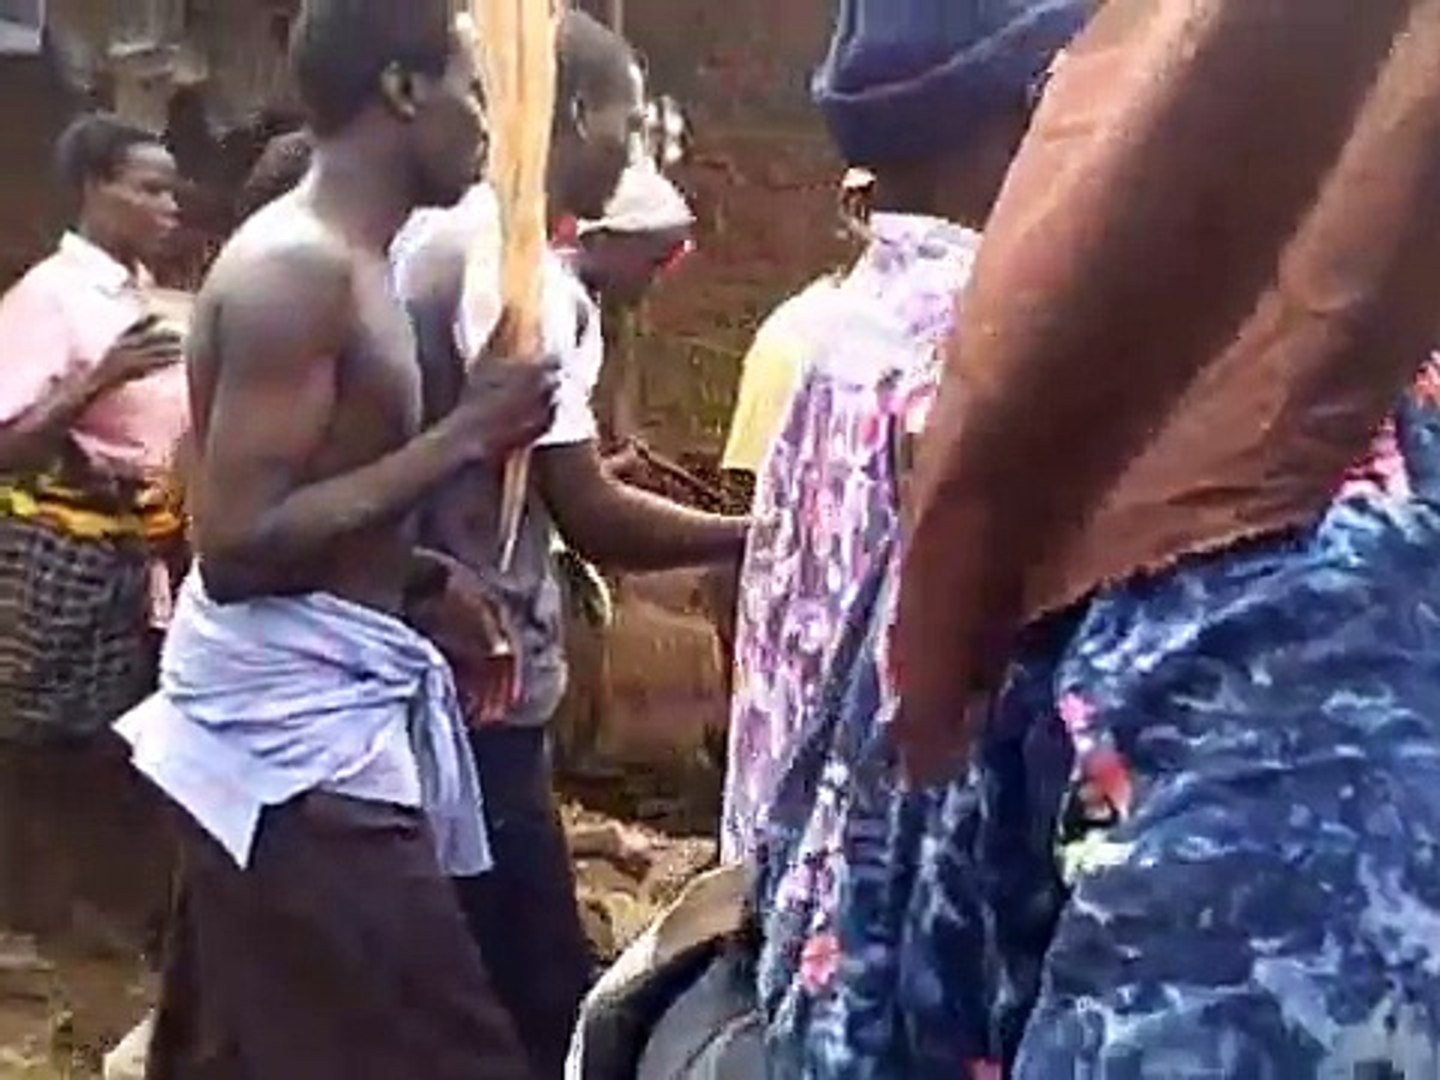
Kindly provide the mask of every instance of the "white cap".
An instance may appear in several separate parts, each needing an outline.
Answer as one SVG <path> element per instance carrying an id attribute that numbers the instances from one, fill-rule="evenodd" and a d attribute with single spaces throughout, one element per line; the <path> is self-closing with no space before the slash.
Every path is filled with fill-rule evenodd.
<path id="1" fill-rule="evenodd" d="M 582 234 L 604 231 L 635 234 L 686 228 L 695 223 L 694 213 L 678 188 L 661 173 L 656 165 L 648 158 L 626 168 L 602 219 L 580 223 L 578 231 Z"/>

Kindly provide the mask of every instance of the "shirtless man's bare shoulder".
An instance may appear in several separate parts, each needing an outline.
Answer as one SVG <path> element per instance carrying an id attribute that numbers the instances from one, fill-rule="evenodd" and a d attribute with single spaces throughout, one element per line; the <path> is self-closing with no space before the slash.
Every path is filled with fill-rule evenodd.
<path id="1" fill-rule="evenodd" d="M 207 586 L 220 601 L 262 594 L 325 591 L 386 610 L 398 610 L 411 562 L 409 511 L 446 476 L 534 437 L 549 419 L 548 368 L 511 369 L 502 388 L 491 378 L 484 393 L 469 394 L 453 414 L 420 434 L 421 379 L 407 316 L 391 292 L 384 249 L 357 243 L 318 210 L 304 188 L 265 209 L 240 230 L 218 259 L 198 302 L 190 361 L 197 448 L 194 511 L 197 546 Z"/>

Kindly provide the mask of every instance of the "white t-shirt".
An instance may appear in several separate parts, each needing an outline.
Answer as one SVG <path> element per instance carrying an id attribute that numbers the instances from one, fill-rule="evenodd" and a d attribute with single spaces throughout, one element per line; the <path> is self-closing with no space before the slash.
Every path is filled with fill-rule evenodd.
<path id="1" fill-rule="evenodd" d="M 494 564 L 501 487 L 495 469 L 478 469 L 460 477 L 435 496 L 430 509 L 426 541 L 477 571 L 514 632 L 522 668 L 521 697 L 506 717 L 506 725 L 535 728 L 548 723 L 564 695 L 566 680 L 563 634 L 565 614 L 562 590 L 552 552 L 556 530 L 542 498 L 530 499 L 521 526 L 514 564 L 503 573 Z M 499 317 L 499 213 L 489 188 L 476 188 L 456 208 L 419 213 L 401 231 L 392 249 L 392 272 L 398 293 L 412 299 L 426 294 L 426 282 L 415 274 L 420 254 L 437 246 L 452 258 L 457 246 L 469 256 L 463 303 L 448 327 L 462 356 L 475 355 L 492 336 Z M 557 420 L 540 442 L 541 446 L 575 445 L 595 440 L 598 426 L 590 403 L 604 355 L 599 311 L 559 253 L 548 252 L 543 267 L 543 337 L 547 349 L 557 355 L 562 365 Z M 433 305 L 422 312 L 425 319 L 449 320 L 449 313 Z M 446 355 L 435 362 L 450 364 L 453 359 Z M 441 327 L 426 326 L 432 334 Z"/>
<path id="2" fill-rule="evenodd" d="M 592 402 L 605 355 L 600 309 L 561 254 L 549 249 L 542 268 L 543 338 L 545 349 L 559 359 L 561 365 L 556 418 L 552 427 L 536 444 L 541 447 L 574 445 L 595 440 L 599 429 Z M 462 302 L 455 324 L 456 343 L 462 356 L 476 356 L 493 334 L 500 316 L 501 235 L 498 203 L 489 184 L 479 184 L 451 209 L 418 211 L 402 229 L 392 248 L 392 266 L 402 292 L 412 257 L 442 231 L 463 236 L 469 250 Z"/>
<path id="3" fill-rule="evenodd" d="M 595 440 L 600 432 L 592 401 L 604 360 L 604 343 L 600 309 L 561 254 L 547 249 L 542 269 L 543 339 L 545 349 L 560 360 L 556 418 L 550 430 L 536 442 L 539 447 L 575 445 Z M 457 342 L 463 355 L 475 355 L 494 331 L 498 319 L 499 301 L 499 280 L 498 255 L 493 264 L 472 260 L 467 270 L 465 290 L 457 325 Z"/>

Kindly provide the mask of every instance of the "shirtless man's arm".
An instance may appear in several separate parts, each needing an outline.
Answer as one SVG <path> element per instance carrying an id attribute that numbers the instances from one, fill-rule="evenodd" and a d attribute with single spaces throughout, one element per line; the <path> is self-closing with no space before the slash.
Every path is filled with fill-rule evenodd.
<path id="1" fill-rule="evenodd" d="M 605 568 L 641 572 L 739 561 L 748 531 L 748 519 L 723 516 L 693 510 L 624 483 L 609 473 L 594 441 L 573 445 L 542 448 L 534 456 L 541 491 L 563 537 L 582 557 Z"/>
<path id="2" fill-rule="evenodd" d="M 255 262 L 233 277 L 214 314 L 215 384 L 202 450 L 204 461 L 197 493 L 197 540 L 208 587 L 217 600 L 234 601 L 286 589 L 292 568 L 320 558 L 335 541 L 402 516 L 455 470 L 535 440 L 552 421 L 544 386 L 553 384 L 554 370 L 545 364 L 490 368 L 475 378 L 454 413 L 378 460 L 309 484 L 305 478 L 326 446 L 337 403 L 339 366 L 357 323 L 351 267 L 345 259 L 323 250 L 300 249 L 276 253 Z"/>
<path id="3" fill-rule="evenodd" d="M 948 778 L 970 750 L 980 712 L 966 709 L 1000 683 L 1024 612 L 1027 574 L 1062 551 L 1200 373 L 1262 304 L 1311 305 L 1316 326 L 1347 310 L 1346 343 L 1366 342 L 1373 316 L 1433 309 L 1400 302 L 1399 282 L 1429 279 L 1396 271 L 1425 248 L 1399 242 L 1424 236 L 1425 216 L 1409 231 L 1381 229 L 1363 237 L 1340 226 L 1390 219 L 1343 213 L 1389 190 L 1391 207 L 1434 206 L 1436 163 L 1433 104 L 1440 83 L 1416 46 L 1440 27 L 1436 0 L 1381 0 L 1371 4 L 1223 1 L 1172 4 L 1111 0 L 1061 65 L 990 222 L 945 378 L 920 449 L 894 656 L 905 708 L 894 728 L 917 780 Z M 1407 73 L 1409 96 L 1375 89 L 1387 55 L 1394 71 Z M 1393 112 L 1370 118 L 1368 142 L 1356 136 L 1357 106 L 1368 98 Z M 1393 353 L 1403 364 L 1423 352 L 1399 347 Z"/>

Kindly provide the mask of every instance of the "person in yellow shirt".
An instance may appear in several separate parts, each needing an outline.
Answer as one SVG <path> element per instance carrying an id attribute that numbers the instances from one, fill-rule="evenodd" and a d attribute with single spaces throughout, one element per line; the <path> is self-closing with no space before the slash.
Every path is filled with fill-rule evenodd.
<path id="1" fill-rule="evenodd" d="M 744 360 L 730 429 L 720 468 L 744 486 L 744 498 L 748 501 L 753 495 L 755 478 L 764 466 L 772 446 L 783 427 L 792 402 L 800 386 L 807 350 L 805 331 L 806 313 L 819 307 L 817 301 L 835 287 L 835 279 L 827 274 L 778 306 L 761 325 Z M 733 686 L 733 662 L 739 565 L 730 565 L 711 569 L 702 580 L 703 602 L 716 632 L 727 691 Z"/>
<path id="2" fill-rule="evenodd" d="M 805 329 L 807 313 L 817 310 L 823 297 L 836 287 L 832 276 L 826 275 L 780 305 L 762 324 L 743 362 L 740 384 L 722 465 L 724 471 L 754 476 L 760 470 L 781 427 L 801 380 L 807 348 Z"/>
<path id="3" fill-rule="evenodd" d="M 753 478 L 758 474 L 783 426 L 803 374 L 814 322 L 842 280 L 841 273 L 829 273 L 819 278 L 776 308 L 760 327 L 743 362 L 736 403 L 721 466 L 725 472 Z M 848 170 L 841 184 L 839 212 L 844 231 L 863 242 L 875 178 L 868 169 L 854 168 Z"/>
<path id="4" fill-rule="evenodd" d="M 721 470 L 744 485 L 747 500 L 753 493 L 755 479 L 764 467 L 772 447 L 782 431 L 794 399 L 800 388 L 817 323 L 844 277 L 834 272 L 825 274 L 779 305 L 762 323 L 744 359 L 730 429 L 721 460 Z M 723 567 L 708 573 L 704 582 L 705 603 L 716 629 L 728 686 L 732 672 L 738 580 L 738 567 Z M 848 232 L 861 239 L 875 177 L 866 169 L 849 169 L 841 185 L 840 216 Z"/>

